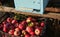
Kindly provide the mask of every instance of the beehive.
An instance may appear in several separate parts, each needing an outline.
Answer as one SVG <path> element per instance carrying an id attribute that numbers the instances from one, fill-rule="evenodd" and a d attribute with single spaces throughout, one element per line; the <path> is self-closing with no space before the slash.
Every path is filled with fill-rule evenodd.
<path id="1" fill-rule="evenodd" d="M 43 14 L 44 10 L 44 9 L 48 3 L 48 0 L 14 0 L 15 4 L 15 9 L 19 11 L 28 12 L 39 14 Z"/>

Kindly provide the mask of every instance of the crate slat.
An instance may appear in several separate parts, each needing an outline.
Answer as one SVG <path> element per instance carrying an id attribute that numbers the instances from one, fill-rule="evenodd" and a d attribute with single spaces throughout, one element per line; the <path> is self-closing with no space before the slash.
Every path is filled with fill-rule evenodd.
<path id="1" fill-rule="evenodd" d="M 44 10 L 47 11 L 48 11 L 56 13 L 57 12 L 58 13 L 59 12 L 60 14 L 60 8 L 58 8 L 48 7 Z"/>
<path id="2" fill-rule="evenodd" d="M 20 14 L 30 15 L 35 16 L 40 16 L 38 17 L 42 16 L 40 17 L 46 17 L 50 18 L 59 19 L 60 21 L 60 14 L 55 13 L 51 13 L 40 15 L 42 14 L 35 14 L 27 12 L 16 11 L 15 9 L 10 7 L 6 7 L 0 6 L 0 11 L 5 12 L 12 12 Z"/>

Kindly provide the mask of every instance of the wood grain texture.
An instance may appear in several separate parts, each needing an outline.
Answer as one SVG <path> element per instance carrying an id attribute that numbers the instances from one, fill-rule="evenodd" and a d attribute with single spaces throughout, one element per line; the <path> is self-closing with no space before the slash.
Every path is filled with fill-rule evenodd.
<path id="1" fill-rule="evenodd" d="M 59 12 L 60 12 L 60 8 L 58 8 L 48 7 L 44 9 L 46 10 L 44 11 L 56 12 L 54 13 Z"/>
<path id="2" fill-rule="evenodd" d="M 0 11 L 5 12 L 12 12 L 20 14 L 30 15 L 34 16 L 45 17 L 51 18 L 58 19 L 60 20 L 60 14 L 56 13 L 51 13 L 40 15 L 42 14 L 36 14 L 25 12 L 17 11 L 13 8 L 0 6 Z"/>

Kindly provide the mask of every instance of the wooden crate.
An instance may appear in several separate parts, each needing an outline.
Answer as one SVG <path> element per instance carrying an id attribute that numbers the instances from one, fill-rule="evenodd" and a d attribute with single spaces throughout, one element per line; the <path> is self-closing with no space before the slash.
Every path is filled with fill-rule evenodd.
<path id="1" fill-rule="evenodd" d="M 10 8 L 10 7 L 3 7 L 3 6 L 0 6 L 0 11 L 2 11 L 2 12 L 7 12 L 10 13 L 11 11 L 12 13 L 23 14 L 28 16 L 29 15 L 29 16 L 34 16 L 35 17 L 51 18 L 54 19 L 55 21 L 54 21 L 55 23 L 53 25 L 51 24 L 51 25 L 48 25 L 48 27 L 47 28 L 49 28 L 47 29 L 48 32 L 46 33 L 49 34 L 47 37 L 51 36 L 50 37 L 57 37 L 57 36 L 60 37 L 58 36 L 59 30 L 60 29 L 60 24 L 59 23 L 60 22 L 60 14 L 59 13 L 51 13 L 51 12 L 50 13 L 49 12 L 47 14 L 40 15 L 40 14 L 33 14 L 33 13 L 28 13 L 28 12 L 20 12 L 20 11 L 17 11 L 14 8 Z M 52 33 L 50 34 L 50 33 Z M 59 22 L 58 21 L 59 21 Z M 52 34 L 52 35 L 51 35 Z"/>

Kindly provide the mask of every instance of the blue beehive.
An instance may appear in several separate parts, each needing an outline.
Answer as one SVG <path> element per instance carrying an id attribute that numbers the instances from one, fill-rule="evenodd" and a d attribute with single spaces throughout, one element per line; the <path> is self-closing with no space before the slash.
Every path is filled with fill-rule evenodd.
<path id="1" fill-rule="evenodd" d="M 44 10 L 44 9 L 48 3 L 48 0 L 14 0 L 15 5 L 15 9 L 19 11 L 28 12 L 39 14 L 43 14 Z"/>

